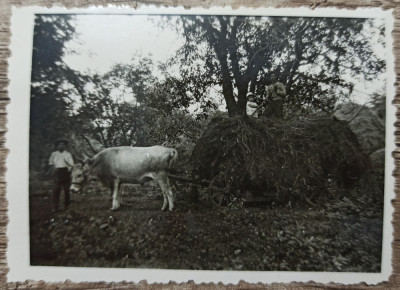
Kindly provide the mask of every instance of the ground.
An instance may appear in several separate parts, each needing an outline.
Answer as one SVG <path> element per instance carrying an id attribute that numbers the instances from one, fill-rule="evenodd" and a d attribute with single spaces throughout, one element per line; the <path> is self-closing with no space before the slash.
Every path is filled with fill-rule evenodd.
<path id="1" fill-rule="evenodd" d="M 118 211 L 110 211 L 111 201 L 107 190 L 95 187 L 86 190 L 86 194 L 79 194 L 71 196 L 73 201 L 69 208 L 55 213 L 51 213 L 51 181 L 43 181 L 31 184 L 30 197 L 31 265 L 150 268 L 215 270 L 314 271 L 380 272 L 382 229 L 382 210 L 365 210 L 360 203 L 343 198 L 324 205 L 312 208 L 308 206 L 283 206 L 275 207 L 263 204 L 256 207 L 219 207 L 202 198 L 193 197 L 186 184 L 178 184 L 176 208 L 173 212 L 161 212 L 162 198 L 158 188 L 152 182 L 144 186 L 129 186 L 123 188 L 123 205 Z"/>

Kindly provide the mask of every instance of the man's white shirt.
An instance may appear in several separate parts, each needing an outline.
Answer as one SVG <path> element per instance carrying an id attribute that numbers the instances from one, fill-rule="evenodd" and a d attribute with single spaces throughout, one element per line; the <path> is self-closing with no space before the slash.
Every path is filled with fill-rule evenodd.
<path id="1" fill-rule="evenodd" d="M 74 162 L 71 154 L 68 152 L 64 150 L 63 152 L 56 151 L 52 153 L 49 160 L 49 164 L 54 166 L 56 168 L 68 168 L 68 170 L 70 170 L 74 164 Z"/>

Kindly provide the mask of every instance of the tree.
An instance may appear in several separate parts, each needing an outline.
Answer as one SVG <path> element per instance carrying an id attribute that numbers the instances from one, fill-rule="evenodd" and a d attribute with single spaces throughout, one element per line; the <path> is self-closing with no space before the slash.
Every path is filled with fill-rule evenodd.
<path id="1" fill-rule="evenodd" d="M 143 104 L 146 100 L 146 90 L 155 83 L 152 73 L 152 61 L 148 58 L 134 58 L 130 64 L 117 64 L 108 72 L 103 75 L 87 75 L 76 78 L 76 87 L 79 91 L 80 105 L 75 116 L 78 119 L 83 123 L 91 124 L 84 133 L 91 133 L 107 147 L 127 145 L 126 146 L 142 144 L 140 129 L 143 127 L 147 112 Z M 80 77 L 85 79 L 84 86 L 80 86 Z"/>
<path id="2" fill-rule="evenodd" d="M 127 145 L 128 146 L 137 144 L 137 139 L 138 129 L 142 126 L 143 120 L 143 113 L 145 109 L 137 100 L 140 96 L 132 93 L 134 88 L 127 88 L 126 85 L 130 79 L 129 77 L 133 72 L 129 70 L 129 66 L 116 65 L 111 71 L 104 75 L 98 75 L 86 76 L 87 83 L 80 100 L 81 104 L 74 116 L 84 124 L 92 125 L 84 129 L 82 133 L 92 134 L 106 147 Z"/>
<path id="3" fill-rule="evenodd" d="M 69 15 L 37 15 L 35 19 L 32 62 L 31 85 L 30 129 L 30 143 L 31 165 L 35 167 L 40 166 L 42 161 L 47 158 L 53 142 L 58 138 L 62 137 L 65 132 L 71 127 L 72 120 L 69 115 L 68 111 L 72 103 L 69 97 L 70 89 L 67 85 L 68 77 L 73 73 L 64 63 L 62 59 L 65 53 L 65 43 L 73 38 L 75 30 L 72 24 L 73 18 Z"/>
<path id="4" fill-rule="evenodd" d="M 61 14 L 59 15 L 36 15 L 35 22 L 33 44 L 32 69 L 32 75 L 31 79 L 32 83 L 41 82 L 47 82 L 54 79 L 60 79 L 57 75 L 61 70 L 68 70 L 62 59 L 65 54 L 65 43 L 71 40 L 75 33 L 75 29 L 72 24 L 73 18 L 69 15 Z"/>
<path id="5" fill-rule="evenodd" d="M 156 80 L 152 73 L 153 69 L 153 63 L 151 59 L 147 57 L 142 57 L 138 55 L 132 58 L 130 64 L 117 64 L 107 73 L 103 77 L 109 87 L 114 86 L 115 88 L 119 87 L 121 91 L 120 95 L 132 95 L 136 102 L 141 102 L 145 101 L 146 97 L 146 90 L 154 84 Z"/>
<path id="6" fill-rule="evenodd" d="M 182 16 L 176 18 L 177 26 L 182 28 L 185 44 L 178 53 L 178 58 L 172 59 L 171 63 L 179 64 L 183 81 L 189 91 L 195 91 L 194 97 L 200 97 L 196 92 L 206 92 L 211 86 L 220 86 L 230 116 L 241 114 L 245 112 L 246 96 L 248 91 L 255 91 L 259 96 L 264 94 L 265 86 L 268 82 L 267 75 L 275 72 L 287 88 L 287 102 L 298 107 L 309 105 L 322 110 L 331 110 L 338 96 L 331 96 L 332 88 L 338 93 L 351 93 L 353 85 L 350 78 L 361 77 L 371 81 L 386 65 L 374 53 L 365 28 L 372 25 L 372 20 L 343 18 L 301 18 L 222 16 Z"/>
<path id="7" fill-rule="evenodd" d="M 152 62 L 149 58 L 132 59 L 131 64 L 117 64 L 110 71 L 103 75 L 85 75 L 86 85 L 80 96 L 80 106 L 75 114 L 76 119 L 81 120 L 82 124 L 93 124 L 84 133 L 89 133 L 102 142 L 106 147 L 128 145 L 147 146 L 169 142 L 175 142 L 178 135 L 185 133 L 185 128 L 192 121 L 190 117 L 185 118 L 181 115 L 189 105 L 181 96 L 177 83 L 169 79 L 162 81 L 156 80 L 152 73 Z M 80 129 L 85 131 L 84 125 Z"/>

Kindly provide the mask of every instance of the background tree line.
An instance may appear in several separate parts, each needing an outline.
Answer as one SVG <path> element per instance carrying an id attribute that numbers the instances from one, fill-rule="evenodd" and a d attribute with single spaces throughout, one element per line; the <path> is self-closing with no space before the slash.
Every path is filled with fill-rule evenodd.
<path id="1" fill-rule="evenodd" d="M 159 25 L 167 29 L 175 29 L 186 41 L 173 58 L 162 64 L 153 63 L 151 57 L 134 56 L 129 63 L 117 64 L 106 74 L 90 74 L 72 70 L 64 61 L 66 43 L 76 38 L 76 15 L 37 15 L 35 21 L 32 67 L 30 140 L 31 163 L 32 167 L 40 167 L 52 149 L 53 140 L 75 133 L 88 134 L 108 147 L 125 145 L 146 146 L 165 143 L 178 147 L 188 143 L 194 144 L 200 135 L 208 117 L 219 113 L 215 97 L 222 96 L 229 116 L 242 115 L 245 111 L 247 91 L 255 92 L 259 102 L 264 94 L 269 75 L 275 73 L 286 87 L 287 93 L 285 100 L 288 118 L 295 112 L 307 114 L 315 112 L 331 112 L 337 101 L 351 95 L 357 78 L 370 82 L 385 70 L 385 62 L 375 54 L 370 33 L 379 34 L 379 40 L 383 43 L 384 27 L 377 27 L 372 19 L 221 16 L 172 16 L 160 19 Z M 373 104 L 382 106 L 382 95 L 375 95 Z M 162 76 L 153 73 L 157 64 Z M 194 105 L 199 109 L 193 112 Z"/>

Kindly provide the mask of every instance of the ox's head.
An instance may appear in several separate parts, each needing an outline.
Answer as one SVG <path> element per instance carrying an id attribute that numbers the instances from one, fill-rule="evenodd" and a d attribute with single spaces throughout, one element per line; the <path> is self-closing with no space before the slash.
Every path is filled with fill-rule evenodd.
<path id="1" fill-rule="evenodd" d="M 71 171 L 71 183 L 70 190 L 75 193 L 77 193 L 81 191 L 83 187 L 87 184 L 88 179 L 90 159 L 83 163 L 78 163 L 74 165 Z"/>

